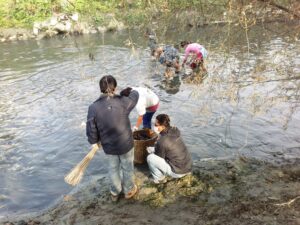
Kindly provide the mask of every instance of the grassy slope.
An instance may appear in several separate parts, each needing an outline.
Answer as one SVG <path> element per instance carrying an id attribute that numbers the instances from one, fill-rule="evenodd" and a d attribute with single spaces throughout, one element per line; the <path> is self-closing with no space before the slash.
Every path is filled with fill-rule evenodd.
<path id="1" fill-rule="evenodd" d="M 41 21 L 47 19 L 54 13 L 65 13 L 78 12 L 82 15 L 83 19 L 93 24 L 100 25 L 106 25 L 106 14 L 113 14 L 117 20 L 125 22 L 128 25 L 140 25 L 150 21 L 152 19 L 160 20 L 169 17 L 182 10 L 197 11 L 201 14 L 217 14 L 221 15 L 227 7 L 227 0 L 196 0 L 192 1 L 188 0 L 100 0 L 19 0 L 0 0 L 0 27 L 32 27 L 34 21 Z"/>

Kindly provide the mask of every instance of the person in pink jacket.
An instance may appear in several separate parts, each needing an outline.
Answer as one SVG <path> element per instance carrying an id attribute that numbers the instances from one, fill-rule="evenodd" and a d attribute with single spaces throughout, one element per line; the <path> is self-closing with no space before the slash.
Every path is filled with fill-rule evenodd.
<path id="1" fill-rule="evenodd" d="M 198 68 L 200 68 L 204 71 L 202 72 L 207 72 L 207 71 L 204 65 L 204 59 L 208 57 L 207 56 L 208 54 L 206 49 L 201 45 L 197 43 L 191 43 L 187 41 L 182 41 L 180 44 L 182 48 L 186 49 L 185 50 L 184 61 L 183 59 L 182 67 L 184 67 L 185 63 L 186 63 L 189 56 L 192 55 L 192 61 L 190 64 L 191 68 L 194 70 Z"/>

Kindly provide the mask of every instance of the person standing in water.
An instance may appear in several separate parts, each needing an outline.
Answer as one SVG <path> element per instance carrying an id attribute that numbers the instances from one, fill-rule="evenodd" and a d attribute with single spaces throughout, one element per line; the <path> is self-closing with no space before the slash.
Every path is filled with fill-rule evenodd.
<path id="1" fill-rule="evenodd" d="M 145 34 L 146 37 L 148 37 L 148 46 L 150 49 L 151 56 L 152 56 L 154 60 L 155 58 L 155 50 L 156 50 L 158 46 L 156 34 L 155 33 L 152 29 L 148 28 L 147 27 Z"/>
<path id="2" fill-rule="evenodd" d="M 186 49 L 185 50 L 184 61 L 183 59 L 182 67 L 184 67 L 185 63 L 186 63 L 189 56 L 190 55 L 192 55 L 192 61 L 190 65 L 193 70 L 196 70 L 201 68 L 203 72 L 207 72 L 207 71 L 204 64 L 204 59 L 206 59 L 208 55 L 208 53 L 206 49 L 201 45 L 197 43 L 191 43 L 187 41 L 182 41 L 180 44 L 182 48 Z"/>
<path id="3" fill-rule="evenodd" d="M 178 53 L 179 46 L 175 46 L 169 45 L 162 46 L 158 45 L 157 37 L 156 37 L 155 33 L 152 29 L 148 28 L 147 27 L 145 34 L 146 37 L 148 37 L 148 45 L 150 49 L 152 59 L 159 61 L 161 64 L 166 66 L 165 72 L 164 74 L 166 78 L 172 78 L 173 74 L 171 70 L 172 67 L 175 68 L 175 72 L 177 73 L 180 71 L 179 56 L 179 51 Z"/>
<path id="4" fill-rule="evenodd" d="M 123 96 L 128 96 L 129 92 L 133 90 L 137 91 L 139 95 L 139 99 L 136 105 L 136 109 L 139 115 L 135 125 L 132 130 L 138 130 L 141 124 L 143 124 L 143 128 L 147 128 L 151 129 L 151 121 L 153 116 L 157 110 L 159 106 L 159 98 L 153 91 L 148 88 L 144 87 L 129 87 L 121 91 L 120 95 Z"/>
<path id="5" fill-rule="evenodd" d="M 101 77 L 99 84 L 102 95 L 92 104 L 89 106 L 86 127 L 86 134 L 88 138 L 88 143 L 93 144 L 101 143 L 101 144 L 106 155 L 109 167 L 109 175 L 111 182 L 110 192 L 112 201 L 117 201 L 122 191 L 127 199 L 131 198 L 136 194 L 138 189 L 136 184 L 134 182 L 134 168 L 133 159 L 134 161 L 133 139 L 129 116 L 130 113 L 136 105 L 140 96 L 137 91 L 133 90 L 128 94 L 128 97 L 118 95 L 115 93 L 117 85 L 117 82 L 113 76 L 110 75 Z"/>
<path id="6" fill-rule="evenodd" d="M 160 63 L 166 66 L 165 75 L 166 78 L 170 78 L 174 76 L 173 75 L 171 69 L 172 67 L 175 68 L 175 73 L 181 72 L 180 71 L 179 56 L 178 47 L 169 45 L 165 45 L 167 46 L 156 48 L 155 53 L 156 58 L 157 58 Z"/>

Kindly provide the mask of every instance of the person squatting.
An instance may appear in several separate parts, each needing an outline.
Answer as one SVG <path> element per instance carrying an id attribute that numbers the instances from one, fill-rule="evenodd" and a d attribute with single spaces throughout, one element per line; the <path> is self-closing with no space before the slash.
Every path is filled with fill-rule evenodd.
<path id="1" fill-rule="evenodd" d="M 128 87 L 117 93 L 117 80 L 112 75 L 106 75 L 99 80 L 100 97 L 89 106 L 88 110 L 86 128 L 86 134 L 88 138 L 88 142 L 93 145 L 97 144 L 102 145 L 108 164 L 108 172 L 110 180 L 110 193 L 112 201 L 118 201 L 121 195 L 124 195 L 125 199 L 129 199 L 136 195 L 138 191 L 138 187 L 134 179 L 134 148 L 133 131 L 139 130 L 142 124 L 142 129 L 152 129 L 152 118 L 159 108 L 160 104 L 158 95 L 149 88 L 143 87 Z M 170 177 L 174 179 L 178 179 L 191 173 L 192 169 L 192 158 L 183 140 L 179 129 L 171 124 L 169 115 L 163 113 L 156 116 L 153 130 L 159 135 L 154 147 L 147 147 L 148 156 L 147 161 L 153 183 L 157 184 L 167 182 L 166 177 Z M 181 41 L 180 46 L 185 49 L 184 58 L 181 66 L 180 64 L 179 47 L 170 45 L 162 46 L 158 46 L 156 35 L 150 30 L 145 31 L 149 39 L 149 46 L 151 51 L 151 55 L 162 64 L 166 66 L 165 76 L 169 77 L 169 69 L 173 67 L 178 74 L 181 68 L 185 66 L 190 56 L 191 58 L 189 65 L 191 68 L 207 71 L 204 65 L 204 59 L 206 59 L 208 54 L 206 49 L 201 45 L 197 43 L 191 43 L 187 41 Z M 134 125 L 132 126 L 129 118 L 130 114 L 135 107 L 138 117 Z"/>

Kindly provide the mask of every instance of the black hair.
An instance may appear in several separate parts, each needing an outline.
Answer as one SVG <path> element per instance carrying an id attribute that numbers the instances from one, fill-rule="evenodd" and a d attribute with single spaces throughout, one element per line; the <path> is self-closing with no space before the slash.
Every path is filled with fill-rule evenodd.
<path id="1" fill-rule="evenodd" d="M 185 47 L 183 46 L 190 44 L 192 42 L 188 41 L 181 41 L 180 44 L 181 47 Z"/>
<path id="2" fill-rule="evenodd" d="M 164 126 L 167 128 L 171 127 L 170 126 L 170 119 L 168 115 L 166 114 L 160 114 L 156 116 L 156 120 L 158 121 L 159 125 Z"/>
<path id="3" fill-rule="evenodd" d="M 120 93 L 121 96 L 125 96 L 128 97 L 132 89 L 131 87 L 126 87 L 128 88 L 123 89 Z"/>
<path id="4" fill-rule="evenodd" d="M 117 83 L 116 79 L 113 76 L 109 75 L 105 75 L 107 76 L 103 76 L 100 80 L 99 82 L 100 90 L 101 92 L 107 94 L 113 94 L 113 91 L 114 93 L 116 86 L 117 88 Z"/>

